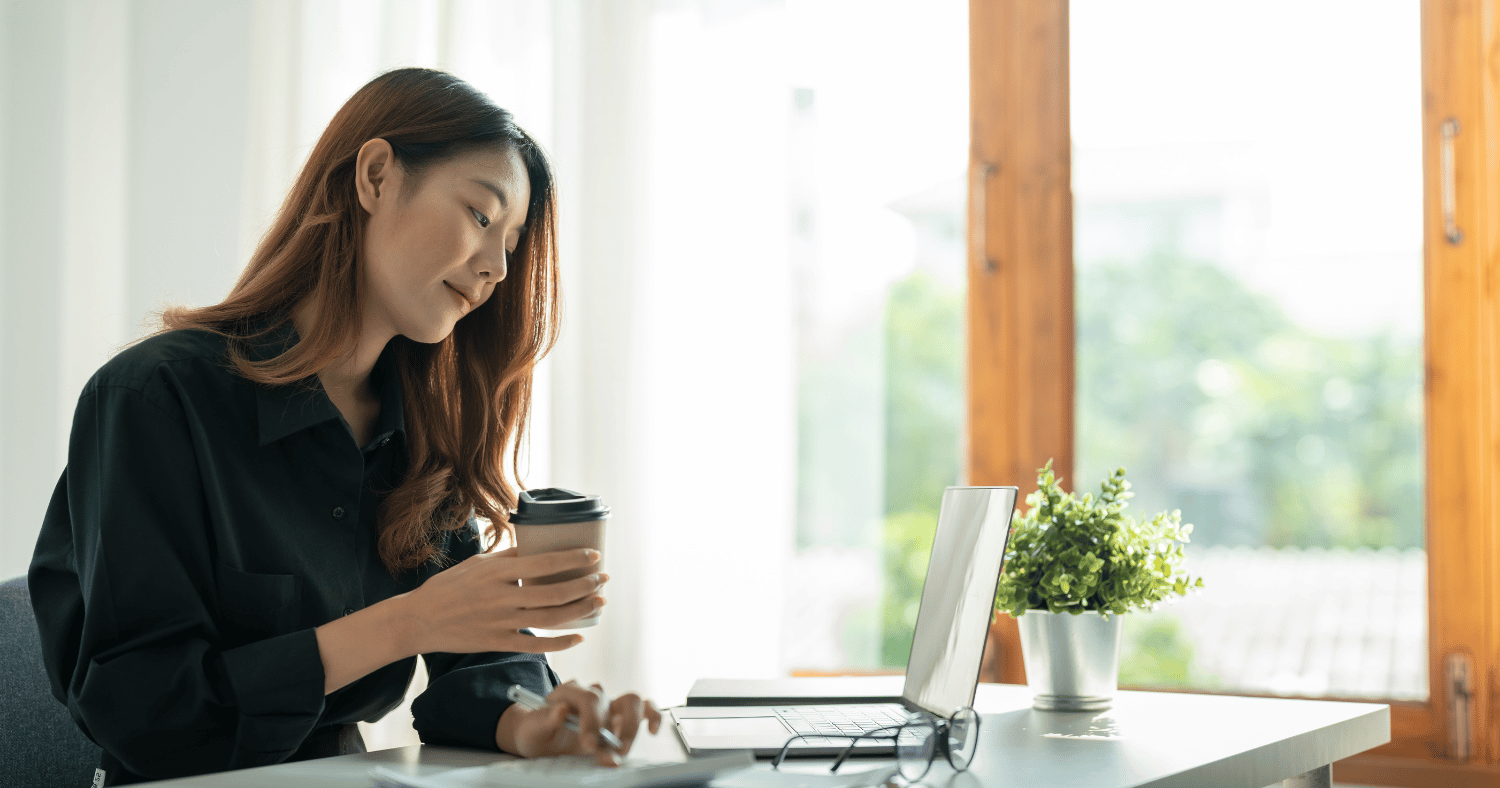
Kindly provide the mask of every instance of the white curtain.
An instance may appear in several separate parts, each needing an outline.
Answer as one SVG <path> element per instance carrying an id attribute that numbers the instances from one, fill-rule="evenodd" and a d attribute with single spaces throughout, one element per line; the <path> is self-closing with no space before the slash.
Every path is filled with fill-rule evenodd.
<path id="1" fill-rule="evenodd" d="M 651 2 L 647 0 L 258 0 L 15 0 L 0 4 L 0 496 L 0 577 L 24 574 L 48 498 L 64 463 L 72 406 L 85 380 L 165 302 L 210 303 L 225 295 L 331 114 L 362 84 L 388 68 L 415 64 L 452 70 L 509 109 L 552 150 L 561 182 L 564 284 L 564 335 L 539 380 L 527 486 L 565 486 L 602 495 L 614 509 L 607 545 L 609 607 L 583 645 L 553 657 L 562 675 L 679 703 L 694 679 L 706 675 L 765 676 L 780 673 L 784 569 L 791 550 L 795 478 L 795 349 L 792 280 L 787 251 L 787 133 L 791 95 L 777 75 L 784 35 L 780 2 Z M 365 732 L 373 748 L 411 741 L 409 725 L 399 716 Z"/>

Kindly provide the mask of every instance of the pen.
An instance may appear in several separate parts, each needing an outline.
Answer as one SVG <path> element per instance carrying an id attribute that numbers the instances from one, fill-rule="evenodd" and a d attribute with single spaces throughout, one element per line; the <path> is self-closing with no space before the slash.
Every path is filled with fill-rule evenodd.
<path id="1" fill-rule="evenodd" d="M 520 685 L 512 685 L 507 692 L 507 697 L 514 702 L 529 710 L 536 710 L 544 708 L 547 704 L 544 698 Z M 598 737 L 601 744 L 619 752 L 623 749 L 623 743 L 610 731 L 602 726 L 598 730 Z M 580 732 L 580 727 L 577 715 L 569 713 L 564 724 L 565 728 L 576 733 Z"/>

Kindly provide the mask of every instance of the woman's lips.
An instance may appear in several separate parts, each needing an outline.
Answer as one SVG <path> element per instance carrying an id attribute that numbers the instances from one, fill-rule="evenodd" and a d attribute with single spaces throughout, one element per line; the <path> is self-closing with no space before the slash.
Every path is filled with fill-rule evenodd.
<path id="1" fill-rule="evenodd" d="M 472 300 L 461 291 L 445 281 L 444 285 L 450 289 L 460 301 L 466 314 L 472 310 L 474 305 Z"/>

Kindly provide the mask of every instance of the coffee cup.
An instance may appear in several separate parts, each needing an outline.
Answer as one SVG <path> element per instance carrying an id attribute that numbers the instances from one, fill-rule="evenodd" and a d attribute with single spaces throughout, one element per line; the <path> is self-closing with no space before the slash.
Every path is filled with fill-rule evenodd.
<path id="1" fill-rule="evenodd" d="M 568 549 L 590 548 L 604 553 L 604 528 L 611 511 L 598 496 L 591 496 L 560 488 L 544 488 L 520 492 L 517 509 L 509 518 L 515 532 L 518 556 L 527 556 Z M 584 568 L 521 581 L 526 585 L 556 583 L 603 571 L 603 557 L 599 562 Z M 601 613 L 596 612 L 581 619 L 555 626 L 550 629 L 568 629 L 595 626 Z"/>

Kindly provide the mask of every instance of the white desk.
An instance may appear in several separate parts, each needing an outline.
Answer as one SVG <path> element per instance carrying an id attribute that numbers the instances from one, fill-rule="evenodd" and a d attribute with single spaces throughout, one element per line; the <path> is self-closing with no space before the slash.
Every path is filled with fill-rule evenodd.
<path id="1" fill-rule="evenodd" d="M 1211 788 L 1215 786 L 1259 788 L 1288 779 L 1288 785 L 1327 786 L 1331 780 L 1331 763 L 1389 741 L 1389 707 L 1381 704 L 1250 698 L 1167 693 L 1121 692 L 1113 709 L 1098 713 L 1034 712 L 1025 686 L 981 684 L 975 705 L 982 715 L 981 741 L 969 774 L 955 775 L 940 759 L 924 782 L 937 788 L 1004 788 L 1045 785 L 1054 788 Z M 351 788 L 371 785 L 365 773 L 375 763 L 420 774 L 487 763 L 498 756 L 484 752 L 413 746 L 363 754 L 151 783 L 184 788 L 232 788 L 273 785 L 285 788 Z M 650 758 L 681 758 L 683 749 L 666 725 L 659 736 L 641 735 L 632 754 Z"/>

